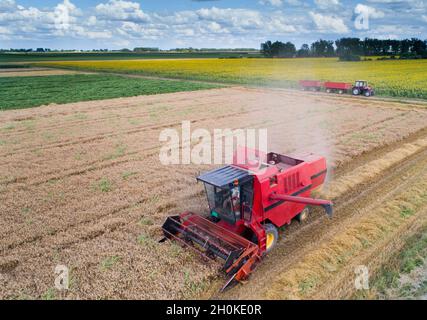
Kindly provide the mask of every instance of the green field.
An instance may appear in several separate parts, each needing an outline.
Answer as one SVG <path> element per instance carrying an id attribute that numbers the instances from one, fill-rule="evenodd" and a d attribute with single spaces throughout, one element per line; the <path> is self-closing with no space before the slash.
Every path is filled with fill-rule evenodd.
<path id="1" fill-rule="evenodd" d="M 61 104 L 65 103 L 135 96 L 198 90 L 214 88 L 219 86 L 207 84 L 182 81 L 141 79 L 117 76 L 103 75 L 89 75 L 79 74 L 77 75 L 68 75 L 37 77 L 10 77 L 0 78 L 0 110 L 17 109 L 28 108 L 53 103 Z"/>
<path id="2" fill-rule="evenodd" d="M 15 62 L 49 61 L 73 61 L 96 60 L 122 60 L 145 59 L 185 59 L 208 58 L 228 58 L 251 57 L 262 57 L 259 53 L 255 52 L 251 53 L 243 52 L 211 52 L 175 53 L 137 53 L 115 52 L 97 53 L 91 52 L 89 53 L 0 53 L 0 63 Z"/>
<path id="3" fill-rule="evenodd" d="M 209 81 L 279 87 L 298 88 L 298 81 L 305 79 L 346 82 L 353 83 L 357 80 L 368 80 L 375 88 L 377 94 L 382 96 L 403 97 L 427 99 L 427 60 L 387 60 L 381 61 L 377 60 L 356 62 L 341 62 L 336 58 L 305 58 L 303 59 L 192 59 L 170 60 L 131 60 L 109 61 L 77 61 L 41 63 L 41 65 L 52 67 L 92 71 L 148 75 L 162 77 Z"/>

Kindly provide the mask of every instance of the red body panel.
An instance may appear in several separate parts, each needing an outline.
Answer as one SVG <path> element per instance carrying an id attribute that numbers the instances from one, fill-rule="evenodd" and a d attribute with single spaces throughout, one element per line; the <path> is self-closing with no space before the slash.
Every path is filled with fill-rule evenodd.
<path id="1" fill-rule="evenodd" d="M 326 178 L 327 171 L 326 158 L 317 156 L 309 155 L 298 159 L 276 154 L 265 155 L 264 162 L 268 163 L 270 157 L 275 156 L 282 160 L 275 165 L 271 165 L 255 170 L 251 167 L 247 165 L 241 164 L 235 166 L 243 169 L 252 171 L 254 178 L 253 186 L 254 194 L 252 220 L 244 222 L 244 227 L 240 224 L 232 225 L 222 222 L 221 225 L 226 228 L 235 232 L 242 234 L 246 228 L 250 228 L 257 236 L 260 241 L 259 245 L 262 253 L 264 245 L 261 240 L 265 237 L 264 230 L 261 225 L 266 222 L 270 222 L 279 227 L 289 224 L 296 216 L 304 210 L 307 204 L 280 200 L 273 200 L 272 195 L 277 194 L 310 198 L 312 191 L 323 184 Z"/>
<path id="2" fill-rule="evenodd" d="M 326 82 L 325 81 L 324 86 L 326 89 L 339 90 L 350 90 L 353 88 L 353 84 L 348 83 L 336 82 Z"/>
<path id="3" fill-rule="evenodd" d="M 323 86 L 323 82 L 319 81 L 309 80 L 301 80 L 299 83 L 301 87 L 306 88 L 316 88 L 321 89 Z"/>

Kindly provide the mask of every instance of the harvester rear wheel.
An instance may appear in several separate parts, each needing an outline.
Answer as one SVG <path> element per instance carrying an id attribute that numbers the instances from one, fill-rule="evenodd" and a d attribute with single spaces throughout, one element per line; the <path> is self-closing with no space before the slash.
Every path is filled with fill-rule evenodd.
<path id="1" fill-rule="evenodd" d="M 266 252 L 267 254 L 273 250 L 273 249 L 276 245 L 278 241 L 279 236 L 277 228 L 272 224 L 268 223 L 264 225 L 264 229 L 266 234 Z"/>
<path id="2" fill-rule="evenodd" d="M 305 208 L 299 215 L 298 213 L 297 220 L 297 221 L 301 223 L 307 220 L 309 216 L 310 212 L 309 208 Z"/>

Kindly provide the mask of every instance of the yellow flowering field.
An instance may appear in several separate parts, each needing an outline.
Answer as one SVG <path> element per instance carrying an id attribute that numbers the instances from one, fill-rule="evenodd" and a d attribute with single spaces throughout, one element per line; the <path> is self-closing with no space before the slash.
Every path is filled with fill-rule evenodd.
<path id="1" fill-rule="evenodd" d="M 390 96 L 420 98 L 427 99 L 427 60 L 379 60 L 355 62 L 339 62 L 337 58 L 306 58 L 304 59 L 188 59 L 166 60 L 134 60 L 112 61 L 79 61 L 42 63 L 46 66 L 76 69 L 150 75 L 154 76 L 235 83 L 293 87 L 297 86 L 298 80 L 308 79 L 353 82 L 357 80 L 367 80 L 375 86 L 377 94 Z"/>

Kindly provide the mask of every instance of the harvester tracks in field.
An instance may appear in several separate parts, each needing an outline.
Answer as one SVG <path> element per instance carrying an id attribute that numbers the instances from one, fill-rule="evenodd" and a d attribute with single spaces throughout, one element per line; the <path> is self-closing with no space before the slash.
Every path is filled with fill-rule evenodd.
<path id="1" fill-rule="evenodd" d="M 50 177 L 37 180 L 35 176 L 27 177 L 15 177 L 9 180 L 4 181 L 0 181 L 0 184 L 5 184 L 9 186 L 15 183 L 24 183 L 31 178 L 36 180 L 26 185 L 37 185 L 53 179 L 59 179 L 75 175 L 81 174 L 86 172 L 109 167 L 122 163 L 127 162 L 129 157 L 137 155 L 141 155 L 147 152 L 152 153 L 160 149 L 156 144 L 152 146 L 127 152 L 120 156 L 123 160 L 110 161 L 106 159 L 97 160 L 86 163 L 80 167 L 74 167 L 70 170 L 66 169 L 54 170 L 47 172 L 43 172 L 43 176 L 49 175 Z M 36 150 L 43 150 L 78 145 L 95 142 L 109 138 L 132 134 L 138 134 L 149 131 L 152 132 L 165 128 L 179 128 L 181 122 L 172 122 L 155 125 L 143 126 L 132 129 L 117 132 L 111 131 L 95 136 L 78 139 L 67 139 L 60 142 L 37 147 L 37 145 L 30 150 L 23 149 L 14 151 L 8 154 L 3 154 L 2 157 L 15 156 L 21 152 L 33 152 Z M 395 121 L 407 114 L 406 111 L 362 126 L 359 130 L 363 130 L 374 127 L 390 121 Z M 269 123 L 269 128 L 279 128 L 289 126 L 289 121 L 276 121 Z M 350 129 L 341 132 L 339 139 L 345 139 L 354 132 Z M 242 113 L 236 113 L 232 114 L 227 114 L 219 116 L 215 119 L 226 119 L 226 118 L 241 115 Z M 192 124 L 207 122 L 211 119 L 206 117 L 192 120 Z M 248 125 L 252 128 L 260 128 L 264 125 L 256 122 Z M 324 140 L 324 143 L 330 144 L 335 137 L 332 137 Z M 246 111 L 243 114 L 246 114 L 262 110 L 262 108 L 254 110 Z M 13 163 L 13 159 L 9 161 L 3 161 L 2 165 Z M 311 145 L 307 145 L 308 148 L 317 146 L 315 141 Z M 301 121 L 306 116 L 302 115 L 299 117 Z M 297 152 L 296 148 L 288 152 Z M 238 129 L 236 127 L 231 129 Z"/>

